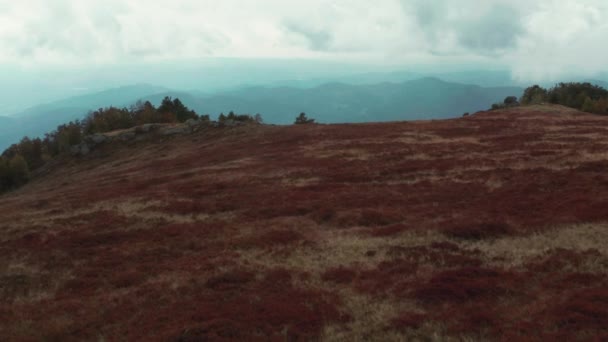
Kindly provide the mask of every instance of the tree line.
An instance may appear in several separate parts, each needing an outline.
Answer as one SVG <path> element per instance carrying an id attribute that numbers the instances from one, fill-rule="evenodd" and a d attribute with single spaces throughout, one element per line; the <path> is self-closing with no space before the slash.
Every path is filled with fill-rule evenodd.
<path id="1" fill-rule="evenodd" d="M 560 83 L 551 88 L 546 89 L 537 85 L 529 87 L 525 90 L 520 100 L 521 104 L 525 105 L 546 103 L 557 104 L 580 110 L 585 112 L 603 115 L 608 115 L 608 90 L 596 85 L 586 82 L 584 83 L 571 82 L 567 83 Z"/>
<path id="2" fill-rule="evenodd" d="M 177 98 L 165 97 L 158 108 L 148 101 L 139 101 L 128 108 L 106 107 L 91 112 L 82 120 L 72 121 L 66 124 L 59 125 L 55 130 L 47 134 L 42 138 L 33 138 L 25 137 L 19 142 L 12 145 L 0 155 L 0 192 L 16 188 L 28 182 L 30 172 L 40 168 L 49 160 L 61 154 L 69 151 L 72 146 L 80 144 L 87 135 L 129 128 L 149 123 L 173 123 L 184 122 L 190 119 L 209 121 L 209 115 L 200 116 L 194 111 L 189 109 Z"/>
<path id="3" fill-rule="evenodd" d="M 71 147 L 83 143 L 85 136 L 130 128 L 151 123 L 182 123 L 192 119 L 197 120 L 202 123 L 210 122 L 210 115 L 200 115 L 186 106 L 177 98 L 165 97 L 158 108 L 148 101 L 139 101 L 128 108 L 108 107 L 89 112 L 84 120 L 76 120 L 58 126 L 54 131 L 45 134 L 43 138 L 33 138 L 25 137 L 19 142 L 12 145 L 0 155 L 0 192 L 16 188 L 24 184 L 29 180 L 30 172 L 39 169 L 48 161 L 59 155 L 70 151 Z M 227 115 L 220 113 L 218 120 L 219 124 L 228 124 L 232 122 L 251 122 L 262 123 L 262 118 L 260 114 L 253 116 L 246 114 L 236 114 L 232 111 Z"/>

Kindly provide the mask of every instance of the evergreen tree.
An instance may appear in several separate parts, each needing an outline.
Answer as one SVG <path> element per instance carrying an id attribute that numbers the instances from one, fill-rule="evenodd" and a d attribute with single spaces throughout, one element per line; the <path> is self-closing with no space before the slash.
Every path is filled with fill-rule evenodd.
<path id="1" fill-rule="evenodd" d="M 20 155 L 16 155 L 10 160 L 9 165 L 9 172 L 13 187 L 14 186 L 19 186 L 26 183 L 29 178 L 29 168 L 25 159 Z"/>
<path id="2" fill-rule="evenodd" d="M 315 120 L 313 119 L 309 119 L 305 113 L 303 111 L 297 118 L 296 116 L 295 124 L 310 124 L 315 123 Z"/>

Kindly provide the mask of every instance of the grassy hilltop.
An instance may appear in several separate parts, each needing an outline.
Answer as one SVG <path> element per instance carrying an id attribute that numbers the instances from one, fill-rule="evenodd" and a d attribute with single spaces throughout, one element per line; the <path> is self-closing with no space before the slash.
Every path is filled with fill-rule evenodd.
<path id="1" fill-rule="evenodd" d="M 608 339 L 608 154 L 608 119 L 559 106 L 540 105 L 484 112 L 454 120 L 322 125 L 210 127 L 193 134 L 127 144 L 110 144 L 85 157 L 67 157 L 21 188 L 0 196 L 0 340 L 380 340 L 539 340 Z"/>

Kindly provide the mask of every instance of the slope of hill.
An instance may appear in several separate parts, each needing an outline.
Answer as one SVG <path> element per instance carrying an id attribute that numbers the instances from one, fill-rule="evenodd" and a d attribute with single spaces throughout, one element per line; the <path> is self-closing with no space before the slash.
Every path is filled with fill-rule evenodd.
<path id="1" fill-rule="evenodd" d="M 19 190 L 0 196 L 0 340 L 411 340 L 431 338 L 438 340 L 542 340 L 607 339 L 608 313 L 608 195 L 607 118 L 582 114 L 562 106 L 521 108 L 484 113 L 453 120 L 387 123 L 213 128 L 169 140 L 110 145 L 84 158 L 63 160 L 52 170 Z"/>

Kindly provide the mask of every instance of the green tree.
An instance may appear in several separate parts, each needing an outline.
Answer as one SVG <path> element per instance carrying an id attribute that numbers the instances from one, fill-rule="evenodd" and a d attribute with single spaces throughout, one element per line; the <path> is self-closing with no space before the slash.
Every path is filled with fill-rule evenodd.
<path id="1" fill-rule="evenodd" d="M 503 102 L 505 106 L 509 107 L 518 106 L 519 104 L 519 103 L 516 96 L 509 96 L 505 98 Z"/>
<path id="2" fill-rule="evenodd" d="M 226 115 L 224 113 L 220 113 L 220 114 L 218 118 L 218 122 L 220 123 L 224 123 L 227 119 Z"/>
<path id="3" fill-rule="evenodd" d="M 297 116 L 294 123 L 297 124 L 311 124 L 315 123 L 315 120 L 313 119 L 309 119 L 305 113 L 303 112 L 298 116 Z"/>
<path id="4" fill-rule="evenodd" d="M 156 123 L 160 122 L 160 116 L 157 111 L 153 104 L 148 101 L 144 102 L 140 100 L 131 106 L 130 110 L 133 121 L 135 125 L 141 125 L 149 123 Z"/>
<path id="5" fill-rule="evenodd" d="M 8 162 L 5 157 L 0 157 L 0 192 L 2 192 L 9 189 L 11 185 L 11 180 L 10 171 L 9 167 Z"/>
<path id="6" fill-rule="evenodd" d="M 9 159 L 13 158 L 13 157 L 18 154 L 24 157 L 31 169 L 35 169 L 38 168 L 44 164 L 43 153 L 43 145 L 42 140 L 38 138 L 32 139 L 25 137 L 18 143 L 13 145 L 4 151 L 3 155 Z"/>
<path id="7" fill-rule="evenodd" d="M 595 107 L 595 103 L 590 97 L 586 97 L 582 105 L 581 110 L 585 112 L 592 113 L 594 112 Z"/>
<path id="8" fill-rule="evenodd" d="M 13 187 L 14 186 L 19 186 L 26 183 L 29 178 L 29 168 L 25 159 L 20 155 L 16 155 L 9 161 L 9 172 Z"/>
<path id="9" fill-rule="evenodd" d="M 198 119 L 198 115 L 194 111 L 189 109 L 177 98 L 173 99 L 168 96 L 163 99 L 161 104 L 158 109 L 158 112 L 165 115 L 170 114 L 174 115 L 177 121 L 184 122 L 190 119 Z"/>
<path id="10" fill-rule="evenodd" d="M 520 103 L 526 105 L 535 104 L 539 104 L 547 101 L 548 97 L 547 90 L 543 88 L 538 85 L 533 85 L 532 87 L 528 87 L 524 92 L 523 96 L 520 100 Z"/>

